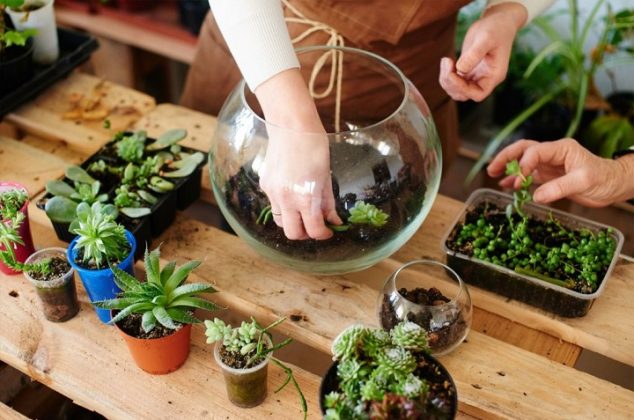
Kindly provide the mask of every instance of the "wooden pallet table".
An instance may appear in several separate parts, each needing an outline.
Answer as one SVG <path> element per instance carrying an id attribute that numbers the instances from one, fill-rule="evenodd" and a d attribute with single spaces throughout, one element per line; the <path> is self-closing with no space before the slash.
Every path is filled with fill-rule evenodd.
<path id="1" fill-rule="evenodd" d="M 460 418 L 632 418 L 634 411 L 634 392 L 572 368 L 582 349 L 590 349 L 631 366 L 634 362 L 631 340 L 634 335 L 634 323 L 628 314 L 634 297 L 634 264 L 620 260 L 602 296 L 584 319 L 563 319 L 471 286 L 474 309 L 474 324 L 466 342 L 454 352 L 440 359 L 456 381 L 460 400 Z M 144 374 L 134 365 L 120 337 L 98 321 L 80 285 L 81 311 L 75 319 L 60 325 L 43 320 L 32 289 L 21 276 L 0 276 L 0 324 L 13 327 L 0 329 L 0 359 L 86 407 L 111 418 L 149 417 L 164 418 L 301 418 L 296 396 L 291 388 L 270 396 L 262 406 L 249 410 L 236 409 L 226 400 L 220 371 L 212 359 L 210 346 L 205 345 L 202 328 L 194 328 L 191 356 L 178 372 L 159 377 Z M 332 338 L 347 325 L 358 322 L 376 324 L 375 306 L 383 281 L 400 263 L 423 256 L 443 260 L 440 243 L 463 204 L 439 195 L 423 227 L 399 252 L 368 270 L 341 276 L 317 277 L 284 269 L 263 259 L 238 238 L 179 213 L 174 224 L 154 243 L 162 242 L 162 258 L 181 262 L 195 258 L 205 261 L 191 280 L 212 283 L 219 291 L 213 298 L 233 311 L 252 315 L 265 322 L 284 315 L 291 319 L 276 329 L 322 353 L 328 353 Z M 188 146 L 209 150 L 215 119 L 167 103 L 156 107 L 133 124 L 154 136 L 167 129 L 181 127 L 189 129 Z M 0 145 L 8 144 L 16 149 L 37 148 L 40 152 L 27 154 L 34 167 L 47 162 L 57 162 L 45 179 L 33 180 L 15 170 L 6 173 L 22 182 L 32 182 L 34 191 L 61 167 L 60 163 L 74 163 L 86 155 L 86 148 L 74 140 L 62 148 L 58 142 L 28 135 L 19 141 L 3 139 Z M 37 247 L 59 245 L 45 214 L 30 205 L 32 229 Z M 309 364 L 295 367 L 309 402 L 310 418 L 320 418 L 318 403 L 319 377 L 308 372 Z M 269 387 L 274 388 L 283 378 L 282 372 L 272 366 Z M 211 201 L 208 181 L 202 199 Z M 5 179 L 4 164 L 0 176 Z"/>

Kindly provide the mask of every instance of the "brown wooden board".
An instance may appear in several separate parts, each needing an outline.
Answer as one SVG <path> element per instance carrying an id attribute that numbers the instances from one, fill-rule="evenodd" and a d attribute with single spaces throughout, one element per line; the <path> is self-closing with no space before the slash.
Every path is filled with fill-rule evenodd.
<path id="1" fill-rule="evenodd" d="M 112 419 L 147 418 L 163 419 L 184 418 L 216 418 L 249 419 L 260 417 L 279 419 L 301 419 L 301 410 L 295 390 L 291 385 L 274 396 L 273 392 L 285 378 L 284 372 L 274 364 L 269 367 L 269 397 L 260 407 L 247 410 L 237 408 L 227 400 L 221 371 L 213 359 L 213 347 L 205 343 L 204 326 L 193 327 L 191 353 L 186 363 L 177 371 L 168 375 L 152 376 L 136 367 L 122 339 L 114 328 L 102 324 L 91 307 L 77 276 L 78 293 L 81 305 L 80 313 L 70 321 L 57 324 L 45 320 L 38 306 L 35 291 L 22 275 L 12 276 L 0 275 L 0 325 L 11 327 L 0 328 L 0 359 L 29 375 L 33 379 L 71 398 L 77 403 Z M 307 397 L 311 418 L 319 418 L 317 401 L 320 378 L 294 366 L 293 370 Z M 62 245 L 47 226 L 31 223 L 37 248 Z"/>
<path id="2" fill-rule="evenodd" d="M 28 133 L 33 134 L 41 138 L 64 141 L 74 149 L 87 153 L 92 153 L 111 138 L 114 133 L 127 128 L 145 114 L 155 107 L 155 102 L 153 98 L 143 93 L 108 82 L 93 76 L 75 72 L 46 91 L 33 101 L 21 107 L 6 117 L 7 121 L 17 126 Z M 69 119 L 64 118 L 64 114 L 73 108 L 69 98 L 73 93 L 90 97 L 96 89 L 102 94 L 101 104 L 108 112 L 108 116 L 91 121 L 79 118 Z M 103 128 L 103 121 L 107 117 L 111 124 L 111 129 Z"/>
<path id="3" fill-rule="evenodd" d="M 15 410 L 5 404 L 1 402 L 0 403 L 0 418 L 4 420 L 27 420 L 27 417 L 24 416 Z"/>
<path id="4" fill-rule="evenodd" d="M 281 329 L 297 339 L 325 352 L 329 351 L 332 339 L 344 328 L 353 323 L 377 324 L 375 307 L 379 291 L 366 281 L 335 276 L 317 277 L 288 270 L 265 261 L 238 238 L 203 224 L 182 218 L 161 237 L 163 258 L 183 261 L 195 258 L 205 259 L 200 271 L 222 292 L 222 303 L 231 308 L 265 319 L 286 316 L 298 321 L 283 325 Z M 456 382 L 460 399 L 467 414 L 480 415 L 484 413 L 503 418 L 558 418 L 601 417 L 608 413 L 618 417 L 634 412 L 634 393 L 618 386 L 477 332 L 472 331 L 464 344 L 451 354 L 441 358 Z"/>

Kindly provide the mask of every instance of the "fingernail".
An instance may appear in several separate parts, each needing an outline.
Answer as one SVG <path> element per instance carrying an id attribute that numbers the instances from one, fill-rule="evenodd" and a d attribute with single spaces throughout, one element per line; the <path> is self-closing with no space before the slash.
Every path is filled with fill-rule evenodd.
<path id="1" fill-rule="evenodd" d="M 543 202 L 547 198 L 545 194 L 541 191 L 537 190 L 533 195 L 533 200 L 537 202 Z"/>

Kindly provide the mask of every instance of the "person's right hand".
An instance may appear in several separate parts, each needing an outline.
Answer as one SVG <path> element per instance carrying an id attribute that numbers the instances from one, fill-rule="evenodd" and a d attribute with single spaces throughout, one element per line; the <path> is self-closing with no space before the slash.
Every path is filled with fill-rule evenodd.
<path id="1" fill-rule="evenodd" d="M 293 241 L 310 238 L 322 240 L 330 238 L 334 233 L 327 227 L 325 221 L 337 225 L 343 223 L 336 213 L 330 171 L 329 142 L 313 101 L 298 69 L 291 69 L 277 75 L 265 82 L 256 89 L 256 94 L 265 114 L 269 139 L 263 166 L 260 172 L 260 186 L 269 198 L 275 223 L 284 229 L 285 236 Z"/>
<path id="2" fill-rule="evenodd" d="M 593 154 L 573 139 L 569 138 L 551 142 L 538 142 L 530 140 L 521 140 L 505 148 L 492 160 L 487 169 L 489 176 L 498 177 L 505 173 L 506 164 L 517 158 L 524 176 L 533 175 L 534 183 L 543 184 L 536 189 L 533 195 L 534 202 L 549 203 L 567 197 L 580 204 L 592 207 L 600 207 L 634 197 L 634 156 L 625 156 L 616 160 L 604 159 Z M 509 176 L 500 181 L 500 186 L 519 188 L 521 180 L 517 177 Z"/>

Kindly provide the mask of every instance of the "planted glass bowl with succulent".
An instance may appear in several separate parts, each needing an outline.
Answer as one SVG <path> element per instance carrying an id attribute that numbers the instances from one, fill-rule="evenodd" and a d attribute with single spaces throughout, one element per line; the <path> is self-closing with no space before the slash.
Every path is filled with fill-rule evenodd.
<path id="1" fill-rule="evenodd" d="M 324 418 L 330 420 L 365 418 L 404 419 L 453 419 L 457 411 L 457 397 L 456 388 L 451 377 L 442 365 L 429 354 L 428 339 L 426 331 L 413 322 L 403 322 L 396 325 L 389 333 L 384 330 L 354 325 L 341 332 L 332 345 L 332 351 L 335 362 L 328 371 L 322 381 L 320 392 L 320 402 Z"/>
<path id="2" fill-rule="evenodd" d="M 133 267 L 136 244 L 134 236 L 121 225 L 116 222 L 117 210 L 113 205 L 96 202 L 91 206 L 86 203 L 80 203 L 76 210 L 76 218 L 72 223 L 70 229 L 76 236 L 67 249 L 67 258 L 72 267 L 77 271 L 92 302 L 114 298 L 121 291 L 114 280 L 113 266 L 134 275 Z M 97 308 L 97 313 L 101 321 L 105 323 L 109 322 L 111 318 L 110 311 L 105 309 Z"/>
<path id="3" fill-rule="evenodd" d="M 430 112 L 419 92 L 393 64 L 373 54 L 355 49 L 320 46 L 301 50 L 298 54 L 303 75 L 308 83 L 318 91 L 328 85 L 330 72 L 323 71 L 311 79 L 311 71 L 323 57 L 336 57 L 342 68 L 341 78 L 332 81 L 333 88 L 315 97 L 316 107 L 328 135 L 297 132 L 268 123 L 263 117 L 256 100 L 242 81 L 227 100 L 220 115 L 209 157 L 211 182 L 216 200 L 225 218 L 236 233 L 266 258 L 297 270 L 323 274 L 342 273 L 367 268 L 394 252 L 414 234 L 428 214 L 438 189 L 441 170 L 440 144 Z M 276 138 L 329 144 L 331 178 L 324 190 L 332 189 L 336 212 L 345 226 L 329 226 L 335 233 L 327 240 L 289 240 L 271 216 L 269 198 L 260 187 L 261 174 L 268 158 L 276 153 L 270 148 Z M 320 180 L 307 179 L 304 185 L 287 185 L 289 189 L 304 191 L 306 185 L 322 185 Z M 371 81 L 370 85 L 360 86 L 359 80 Z M 381 89 L 380 100 L 371 93 Z M 361 213 L 365 216 L 356 221 L 355 213 Z M 305 156 L 292 156 L 299 160 Z"/>
<path id="4" fill-rule="evenodd" d="M 145 251 L 145 261 L 146 281 L 142 282 L 123 270 L 113 267 L 114 281 L 121 291 L 116 298 L 93 302 L 95 306 L 104 310 L 112 310 L 112 318 L 108 323 L 116 325 L 127 345 L 137 365 L 143 370 L 152 374 L 167 374 L 179 368 L 188 358 L 190 346 L 191 324 L 202 322 L 194 316 L 194 310 L 199 309 L 214 311 L 220 309 L 216 304 L 200 296 L 207 293 L 216 293 L 215 289 L 210 285 L 201 283 L 185 283 L 190 273 L 200 265 L 200 261 L 189 261 L 178 267 L 175 261 L 170 261 L 161 270 L 160 263 L 160 247 L 151 252 Z"/>
<path id="5" fill-rule="evenodd" d="M 28 206 L 29 202 L 28 195 L 26 188 L 19 184 L 10 182 L 0 182 L 0 257 L 0 271 L 6 274 L 17 274 L 22 270 L 13 268 L 12 265 L 16 263 L 24 263 L 29 256 L 35 251 L 33 244 L 28 216 Z"/>
<path id="6" fill-rule="evenodd" d="M 520 177 L 522 187 L 511 196 L 491 190 L 476 190 L 468 200 L 464 212 L 460 215 L 445 239 L 444 244 L 448 263 L 465 281 L 566 317 L 585 316 L 594 301 L 602 292 L 611 271 L 615 265 L 623 243 L 623 234 L 612 227 L 530 203 L 531 197 L 529 190 L 533 178 L 524 176 L 517 161 L 507 164 L 507 175 Z"/>
<path id="7" fill-rule="evenodd" d="M 284 321 L 284 317 L 265 327 L 261 326 L 255 319 L 251 318 L 251 322 L 243 321 L 240 327 L 235 328 L 216 317 L 213 321 L 209 320 L 205 321 L 206 328 L 207 344 L 216 343 L 214 350 L 214 357 L 218 365 L 222 368 L 229 400 L 235 405 L 245 408 L 254 407 L 260 404 L 265 400 L 267 392 L 268 364 L 271 361 L 282 368 L 288 376 L 283 383 L 274 393 L 281 391 L 291 381 L 299 394 L 301 407 L 305 418 L 307 414 L 307 405 L 303 394 L 290 368 L 272 356 L 273 352 L 291 343 L 292 339 L 288 338 L 277 344 L 273 344 L 270 330 Z"/>
<path id="8" fill-rule="evenodd" d="M 429 349 L 433 355 L 437 356 L 449 353 L 462 343 L 468 334 L 472 320 L 472 304 L 467 286 L 451 268 L 437 261 L 431 260 L 415 260 L 402 265 L 386 279 L 377 303 L 377 308 L 380 325 L 389 332 L 403 321 L 414 322 L 427 332 Z"/>

